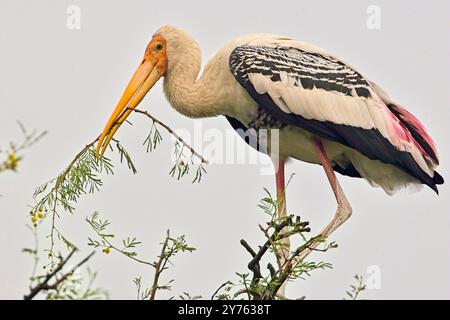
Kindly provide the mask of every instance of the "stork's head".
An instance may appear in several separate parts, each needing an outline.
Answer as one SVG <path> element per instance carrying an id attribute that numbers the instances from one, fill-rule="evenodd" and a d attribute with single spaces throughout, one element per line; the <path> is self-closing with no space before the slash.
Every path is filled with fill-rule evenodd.
<path id="1" fill-rule="evenodd" d="M 178 28 L 167 26 L 159 29 L 153 36 L 146 49 L 142 60 L 123 93 L 115 109 L 111 115 L 103 131 L 100 136 L 97 147 L 97 155 L 103 155 L 110 141 L 120 126 L 126 119 L 134 108 L 136 108 L 145 96 L 161 77 L 167 74 L 171 61 L 172 65 L 177 64 L 177 53 L 183 46 L 181 39 L 186 39 L 187 34 Z"/>

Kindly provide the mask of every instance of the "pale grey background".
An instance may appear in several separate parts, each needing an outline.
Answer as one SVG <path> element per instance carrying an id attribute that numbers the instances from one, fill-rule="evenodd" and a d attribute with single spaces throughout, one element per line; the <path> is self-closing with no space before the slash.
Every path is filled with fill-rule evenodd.
<path id="1" fill-rule="evenodd" d="M 31 270 L 31 260 L 19 250 L 32 244 L 31 234 L 26 230 L 27 210 L 34 187 L 57 174 L 81 147 L 99 132 L 116 103 L 155 29 L 164 24 L 174 24 L 187 30 L 197 38 L 206 60 L 229 39 L 250 32 L 269 32 L 289 35 L 315 44 L 337 53 L 379 84 L 425 123 L 438 144 L 442 161 L 441 175 L 448 178 L 450 52 L 449 31 L 450 3 L 446 1 L 175 1 L 44 1 L 0 0 L 0 136 L 2 146 L 21 135 L 15 122 L 18 118 L 29 128 L 47 129 L 50 133 L 37 147 L 27 151 L 19 173 L 2 174 L 0 179 L 1 247 L 0 298 L 20 298 L 27 289 L 27 277 Z M 238 242 L 243 237 L 253 244 L 261 243 L 262 238 L 256 224 L 265 221 L 256 206 L 265 186 L 273 190 L 273 177 L 260 175 L 259 165 L 211 165 L 202 183 L 192 185 L 189 178 L 179 182 L 168 177 L 170 145 L 167 138 L 159 150 L 147 156 L 140 145 L 149 127 L 144 118 L 132 115 L 133 127 L 125 126 L 117 135 L 129 149 L 140 173 L 134 176 L 120 165 L 115 176 L 106 178 L 102 192 L 82 198 L 75 216 L 64 215 L 62 221 L 64 231 L 87 253 L 86 238 L 92 234 L 83 219 L 95 209 L 113 222 L 113 231 L 119 235 L 135 235 L 145 243 L 139 252 L 142 258 L 152 259 L 159 251 L 158 243 L 168 227 L 175 234 L 184 233 L 191 244 L 199 248 L 195 253 L 178 257 L 175 266 L 164 279 L 175 277 L 174 293 L 185 291 L 207 297 L 225 280 L 234 279 L 234 271 L 245 271 L 249 257 Z M 391 197 L 359 180 L 340 178 L 354 209 L 354 216 L 333 236 L 341 247 L 324 255 L 317 253 L 312 257 L 333 263 L 334 270 L 319 271 L 311 278 L 289 286 L 288 295 L 336 299 L 342 298 L 355 273 L 365 274 L 368 266 L 377 264 L 381 271 L 381 290 L 368 290 L 364 297 L 372 299 L 385 298 L 450 298 L 450 225 L 448 184 L 443 186 L 439 197 L 427 189 L 413 195 L 403 194 Z M 297 174 L 287 193 L 289 210 L 309 219 L 316 231 L 331 218 L 336 206 L 321 167 L 295 162 L 289 165 L 287 172 Z M 92 267 L 101 272 L 97 283 L 110 291 L 112 298 L 135 298 L 135 292 L 131 279 L 140 273 L 149 284 L 151 271 L 117 254 L 104 255 L 100 251 L 92 261 Z M 168 106 L 159 84 L 144 101 L 143 106 L 174 127 L 192 129 L 194 122 L 179 115 Z M 71 4 L 79 5 L 82 11 L 82 28 L 78 32 L 66 29 L 66 7 Z M 372 4 L 381 6 L 382 30 L 368 30 L 366 8 Z M 222 118 L 204 120 L 204 127 L 225 130 L 229 124 Z"/>

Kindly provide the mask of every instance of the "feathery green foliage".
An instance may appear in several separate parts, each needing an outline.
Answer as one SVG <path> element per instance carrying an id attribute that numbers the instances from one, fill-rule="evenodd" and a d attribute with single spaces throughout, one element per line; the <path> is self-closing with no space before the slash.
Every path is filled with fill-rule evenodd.
<path id="1" fill-rule="evenodd" d="M 94 212 L 91 216 L 85 218 L 85 220 L 95 232 L 98 239 L 88 238 L 88 245 L 96 248 L 103 247 L 103 252 L 108 253 L 111 249 L 122 254 L 135 261 L 141 263 L 149 265 L 153 267 L 155 266 L 153 263 L 142 260 L 138 258 L 138 254 L 135 250 L 141 243 L 141 241 L 138 241 L 136 237 L 127 237 L 121 240 L 119 245 L 114 243 L 115 235 L 107 231 L 107 227 L 110 226 L 110 222 L 108 220 L 104 220 L 100 219 L 98 212 Z"/>
<path id="2" fill-rule="evenodd" d="M 81 150 L 63 171 L 54 178 L 37 188 L 34 194 L 35 204 L 30 211 L 35 233 L 38 227 L 49 215 L 51 219 L 51 229 L 49 234 L 50 248 L 46 249 L 50 262 L 43 267 L 48 269 L 45 275 L 36 275 L 40 257 L 38 248 L 26 248 L 22 250 L 34 258 L 33 274 L 30 278 L 31 298 L 38 292 L 47 292 L 46 299 L 87 299 L 108 298 L 107 291 L 92 286 L 97 274 L 88 270 L 87 277 L 75 276 L 74 272 L 92 256 L 92 254 L 79 263 L 76 268 L 65 273 L 60 270 L 78 248 L 62 234 L 56 224 L 61 212 L 74 213 L 78 201 L 83 195 L 99 191 L 103 185 L 102 174 L 114 175 L 113 161 L 108 157 L 97 158 L 94 149 L 97 138 Z M 265 195 L 258 206 L 268 218 L 264 226 L 259 226 L 265 240 L 256 252 L 245 240 L 241 240 L 241 244 L 250 254 L 252 258 L 248 265 L 249 273 L 236 273 L 237 282 L 226 281 L 213 293 L 213 298 L 224 300 L 231 299 L 252 299 L 256 300 L 279 299 L 288 299 L 278 293 L 280 288 L 290 281 L 305 279 L 315 270 L 332 268 L 331 263 L 306 261 L 299 258 L 304 251 L 311 250 L 324 252 L 338 246 L 333 242 L 329 243 L 321 236 L 309 237 L 310 228 L 308 223 L 293 215 L 281 218 L 277 201 L 268 190 L 264 189 Z M 103 253 L 117 252 L 136 262 L 147 265 L 153 270 L 153 281 L 147 288 L 143 285 L 141 276 L 134 278 L 138 299 L 155 299 L 156 293 L 165 290 L 172 290 L 173 279 L 161 282 L 161 276 L 172 264 L 172 259 L 181 252 L 192 252 L 196 249 L 186 243 L 185 236 L 171 237 L 169 231 L 161 245 L 161 253 L 154 262 L 142 260 L 136 250 L 143 244 L 135 237 L 129 236 L 119 240 L 109 231 L 110 223 L 107 219 L 101 219 L 97 211 L 84 219 L 95 233 L 95 237 L 88 237 L 88 245 L 96 249 L 101 248 Z M 208 162 L 171 129 L 145 111 L 133 110 L 149 117 L 152 121 L 149 133 L 143 143 L 147 153 L 155 150 L 163 138 L 157 127 L 162 126 L 176 138 L 173 151 L 175 161 L 169 172 L 170 176 L 178 180 L 189 174 L 191 166 L 197 165 L 193 182 L 199 182 L 206 171 L 203 165 Z M 125 163 L 132 173 L 136 174 L 137 170 L 128 152 L 118 140 L 113 139 L 110 148 L 112 152 L 117 152 L 121 163 Z M 347 294 L 351 298 L 356 299 L 365 288 L 362 283 L 362 278 L 355 278 L 359 284 L 351 286 Z M 55 239 L 60 240 L 71 252 L 66 258 L 55 254 Z M 185 300 L 198 299 L 202 297 L 184 292 L 175 297 Z M 286 238 L 294 245 L 289 251 L 286 245 Z M 265 269 L 261 267 L 263 260 L 267 265 Z M 283 259 L 279 256 L 281 252 L 286 252 Z M 200 164 L 195 164 L 195 157 L 200 160 Z M 48 284 L 50 279 L 55 279 L 54 284 Z M 316 243 L 320 243 L 321 247 L 312 246 Z"/>
<path id="3" fill-rule="evenodd" d="M 49 215 L 51 219 L 51 226 L 49 234 L 50 244 L 47 250 L 52 263 L 56 263 L 54 256 L 55 241 L 59 240 L 70 250 L 76 247 L 74 243 L 65 236 L 57 226 L 57 221 L 60 217 L 61 212 L 75 213 L 75 205 L 81 196 L 99 191 L 103 185 L 102 174 L 114 175 L 114 166 L 112 160 L 107 157 L 97 158 L 94 147 L 99 138 L 97 138 L 83 148 L 62 172 L 36 189 L 33 196 L 35 202 L 29 213 L 34 224 L 40 223 Z M 174 153 L 176 161 L 169 173 L 173 178 L 176 174 L 177 180 L 189 173 L 190 166 L 194 164 L 193 158 L 197 156 L 201 160 L 194 177 L 193 182 L 199 182 L 206 171 L 203 166 L 207 161 L 190 147 L 169 127 L 145 111 L 135 110 L 135 112 L 146 115 L 152 122 L 150 131 L 144 142 L 147 152 L 152 152 L 163 139 L 158 129 L 158 125 L 163 127 L 176 138 Z M 130 154 L 118 140 L 112 138 L 112 142 L 109 146 L 110 150 L 118 153 L 120 162 L 126 164 L 133 174 L 138 173 Z M 189 158 L 185 153 L 188 148 L 191 154 Z M 36 217 L 40 215 L 45 215 L 41 221 Z"/>
<path id="4" fill-rule="evenodd" d="M 366 290 L 366 286 L 364 283 L 363 277 L 360 275 L 356 274 L 353 278 L 355 279 L 355 283 L 351 285 L 350 286 L 349 290 L 346 291 L 346 296 L 351 300 L 357 300 L 359 296 L 362 292 Z M 346 299 L 345 297 L 344 300 Z"/>
<path id="5" fill-rule="evenodd" d="M 265 195 L 261 200 L 259 206 L 269 219 L 266 223 L 266 227 L 259 226 L 266 240 L 263 245 L 258 246 L 259 250 L 255 252 L 245 240 L 241 240 L 241 244 L 250 254 L 252 258 L 247 267 L 252 273 L 236 273 L 238 280 L 237 282 L 227 281 L 213 297 L 226 300 L 242 299 L 243 298 L 260 300 L 273 299 L 285 299 L 287 298 L 278 294 L 280 287 L 287 282 L 299 279 L 304 279 L 316 270 L 333 268 L 331 264 L 323 261 L 317 262 L 310 262 L 296 259 L 304 250 L 310 250 L 313 242 L 323 242 L 323 248 L 313 249 L 319 251 L 325 251 L 336 247 L 335 243 L 326 244 L 324 239 L 317 237 L 307 237 L 306 234 L 310 232 L 309 223 L 303 221 L 298 217 L 289 214 L 285 219 L 280 219 L 278 209 L 278 204 L 267 189 L 264 189 Z M 286 248 L 282 240 L 288 237 L 292 245 L 295 240 L 299 243 L 294 249 L 286 254 L 286 258 L 284 263 L 277 254 L 282 247 Z M 262 260 L 265 256 L 266 263 L 266 273 L 261 266 Z M 268 251 L 271 256 L 266 256 Z"/>

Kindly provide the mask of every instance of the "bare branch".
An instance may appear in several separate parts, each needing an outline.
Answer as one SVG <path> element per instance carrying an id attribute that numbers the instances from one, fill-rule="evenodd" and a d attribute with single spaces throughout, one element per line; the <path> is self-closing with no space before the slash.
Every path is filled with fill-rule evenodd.
<path id="1" fill-rule="evenodd" d="M 292 264 L 295 258 L 302 251 L 307 249 L 316 240 L 315 238 L 308 241 L 294 252 L 281 264 L 278 254 L 277 246 L 283 245 L 280 240 L 288 238 L 293 235 L 305 232 L 309 232 L 308 222 L 301 222 L 299 218 L 293 221 L 293 216 L 289 216 L 279 223 L 272 221 L 266 229 L 259 225 L 260 229 L 264 234 L 267 239 L 257 252 L 252 249 L 245 240 L 241 240 L 241 244 L 250 254 L 253 258 L 248 264 L 248 269 L 252 271 L 253 278 L 249 289 L 244 282 L 245 289 L 237 292 L 238 295 L 244 293 L 250 294 L 253 299 L 273 299 L 276 297 L 285 299 L 286 298 L 278 293 L 279 288 L 287 281 L 296 265 Z M 270 286 L 262 287 L 258 285 L 263 278 L 260 265 L 261 260 L 270 247 L 277 258 L 278 270 L 275 270 L 272 264 L 268 263 L 267 268 L 270 273 Z M 268 229 L 273 229 L 272 235 L 269 235 Z M 283 232 L 288 227 L 290 228 Z"/>
<path id="2" fill-rule="evenodd" d="M 227 285 L 231 284 L 231 282 L 230 281 L 226 281 L 226 282 L 220 285 L 215 291 L 211 297 L 211 300 L 214 300 L 214 298 L 218 293 L 221 289 Z"/>
<path id="3" fill-rule="evenodd" d="M 165 259 L 167 263 L 168 257 L 168 256 L 165 252 L 167 247 L 170 236 L 170 232 L 171 231 L 167 230 L 166 237 L 164 241 L 162 246 L 161 253 L 158 260 L 155 264 L 155 270 L 153 282 L 151 289 L 151 293 L 149 299 L 150 300 L 154 300 L 156 295 L 156 291 L 158 290 L 158 284 L 159 278 L 165 267 Z"/>
<path id="4" fill-rule="evenodd" d="M 183 139 L 172 129 L 169 126 L 162 122 L 146 111 L 137 109 L 127 108 L 128 109 L 132 110 L 137 113 L 143 114 L 149 118 L 154 122 L 158 124 L 168 131 L 171 135 L 175 137 L 183 146 L 189 149 L 191 153 L 197 157 L 202 163 L 209 164 L 209 162 L 190 145 Z"/>
<path id="5" fill-rule="evenodd" d="M 48 273 L 42 281 L 34 287 L 30 288 L 30 293 L 24 296 L 24 300 L 32 300 L 36 295 L 42 291 L 46 291 L 50 290 L 55 289 L 80 267 L 84 264 L 93 256 L 95 252 L 90 253 L 89 255 L 72 268 L 67 272 L 65 273 L 59 278 L 56 279 L 56 276 L 71 258 L 78 249 L 73 249 L 65 259 L 61 259 L 61 261 L 52 272 Z M 55 281 L 52 285 L 47 283 L 53 278 L 55 278 Z"/>

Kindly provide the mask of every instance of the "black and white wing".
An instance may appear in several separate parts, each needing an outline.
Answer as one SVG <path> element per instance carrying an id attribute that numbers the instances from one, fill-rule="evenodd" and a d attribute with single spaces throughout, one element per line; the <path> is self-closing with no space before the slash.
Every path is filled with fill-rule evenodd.
<path id="1" fill-rule="evenodd" d="M 434 144 L 419 122 L 410 123 L 391 110 L 390 106 L 381 98 L 382 94 L 379 89 L 367 80 L 353 68 L 327 52 L 296 41 L 283 38 L 279 40 L 271 39 L 236 47 L 230 55 L 230 68 L 235 78 L 258 104 L 273 116 L 287 124 L 298 126 L 320 137 L 343 144 L 358 151 L 370 159 L 377 160 L 396 166 L 435 190 L 442 179 L 434 169 L 439 162 Z M 401 108 L 393 103 L 392 108 Z"/>

